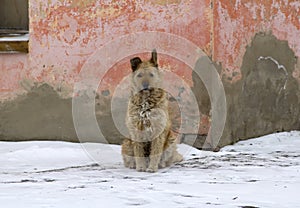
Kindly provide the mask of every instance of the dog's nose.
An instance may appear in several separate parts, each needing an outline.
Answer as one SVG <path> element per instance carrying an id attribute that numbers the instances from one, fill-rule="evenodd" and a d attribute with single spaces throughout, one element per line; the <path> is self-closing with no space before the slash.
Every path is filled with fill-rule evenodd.
<path id="1" fill-rule="evenodd" d="M 142 85 L 144 90 L 149 88 L 149 83 L 147 82 L 143 82 Z"/>

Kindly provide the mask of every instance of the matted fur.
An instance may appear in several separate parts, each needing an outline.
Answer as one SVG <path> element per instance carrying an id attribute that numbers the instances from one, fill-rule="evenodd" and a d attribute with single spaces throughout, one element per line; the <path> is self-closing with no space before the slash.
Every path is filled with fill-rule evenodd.
<path id="1" fill-rule="evenodd" d="M 125 167 L 134 168 L 138 171 L 156 172 L 159 167 L 162 168 L 169 166 L 174 163 L 182 161 L 182 156 L 177 152 L 176 143 L 176 137 L 171 132 L 171 122 L 169 118 L 167 93 L 162 89 L 160 88 L 161 82 L 161 78 L 157 64 L 157 55 L 155 50 L 153 50 L 151 60 L 142 62 L 140 58 L 138 57 L 131 59 L 132 73 L 132 91 L 129 101 L 126 119 L 126 124 L 130 134 L 130 139 L 125 139 L 122 146 L 122 154 Z"/>

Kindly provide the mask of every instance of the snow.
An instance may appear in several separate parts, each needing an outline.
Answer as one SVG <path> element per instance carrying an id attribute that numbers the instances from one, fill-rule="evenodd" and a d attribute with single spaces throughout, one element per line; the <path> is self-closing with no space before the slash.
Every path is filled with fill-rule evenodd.
<path id="1" fill-rule="evenodd" d="M 186 157 L 184 161 L 168 169 L 164 169 L 155 174 L 141 173 L 123 167 L 120 152 L 120 146 L 99 144 L 79 144 L 60 142 L 0 142 L 0 201 L 1 207 L 9 208 L 26 207 L 60 207 L 65 208 L 72 207 L 130 207 L 154 208 L 168 207 L 177 208 L 233 207 L 279 207 L 283 208 L 300 207 L 299 191 L 300 187 L 300 132 L 295 131 L 270 135 L 238 143 L 232 146 L 227 146 L 217 153 L 200 151 L 183 144 L 179 145 L 179 150 Z M 101 162 L 95 163 L 95 158 L 90 158 L 94 155 L 101 155 Z"/>

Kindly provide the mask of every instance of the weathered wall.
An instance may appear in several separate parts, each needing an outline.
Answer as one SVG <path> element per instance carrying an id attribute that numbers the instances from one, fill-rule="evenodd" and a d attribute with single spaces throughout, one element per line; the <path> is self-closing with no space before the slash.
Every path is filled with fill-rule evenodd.
<path id="1" fill-rule="evenodd" d="M 223 69 L 223 78 L 225 85 L 232 84 L 227 88 L 228 104 L 228 109 L 227 129 L 224 133 L 222 141 L 225 144 L 239 140 L 262 135 L 278 131 L 286 131 L 300 128 L 299 100 L 300 40 L 300 21 L 299 17 L 300 5 L 299 1 L 232 1 L 231 5 L 226 1 L 217 1 L 214 12 L 216 16 L 215 30 L 214 60 L 222 64 Z"/>
<path id="2" fill-rule="evenodd" d="M 136 1 L 127 0 L 121 1 L 76 0 L 64 1 L 58 1 L 54 0 L 46 1 L 29 0 L 30 32 L 30 52 L 26 54 L 0 54 L 1 69 L 0 84 L 1 101 L 0 110 L 1 114 L 0 121 L 0 139 L 4 140 L 51 139 L 60 139 L 76 141 L 76 136 L 72 122 L 71 111 L 72 107 L 71 102 L 74 84 L 78 79 L 78 75 L 88 58 L 103 45 L 120 36 L 136 32 L 151 31 L 169 32 L 184 37 L 198 45 L 210 55 L 211 42 L 210 23 L 211 10 L 209 0 L 201 1 L 194 0 L 158 1 L 154 0 Z M 121 61 L 108 71 L 99 89 L 96 108 L 97 120 L 102 123 L 100 127 L 109 141 L 113 142 L 120 141 L 121 136 L 114 127 L 110 113 L 110 100 L 116 86 L 124 76 L 130 74 L 130 67 L 128 58 Z M 191 84 L 191 72 L 179 62 L 175 61 L 176 65 L 171 69 L 181 76 L 186 76 L 187 81 Z M 170 66 L 170 61 L 166 60 L 163 65 Z M 125 59 L 127 54 L 123 54 Z"/>
<path id="3" fill-rule="evenodd" d="M 293 51 L 289 46 L 287 41 L 278 40 L 273 34 L 259 33 L 254 36 L 250 45 L 246 47 L 246 51 L 243 57 L 241 68 L 241 78 L 233 82 L 231 78 L 223 76 L 223 83 L 225 88 L 227 104 L 227 119 L 224 131 L 219 146 L 223 146 L 229 144 L 245 139 L 259 136 L 276 132 L 300 129 L 300 94 L 299 81 L 293 75 L 297 69 L 296 66 L 298 59 Z M 206 90 L 201 80 L 194 75 L 194 85 L 193 89 L 198 97 L 199 103 L 199 107 L 204 114 L 208 114 L 210 110 L 210 100 Z M 217 68 L 221 66 L 216 65 Z"/>
<path id="4" fill-rule="evenodd" d="M 190 40 L 202 49 L 211 57 L 220 73 L 226 91 L 228 110 L 226 126 L 220 145 L 225 145 L 236 141 L 276 131 L 300 129 L 299 113 L 300 99 L 299 95 L 300 75 L 300 22 L 299 18 L 300 4 L 297 0 L 268 1 L 258 0 L 251 1 L 173 0 L 111 1 L 81 0 L 65 1 L 55 0 L 45 1 L 29 0 L 30 20 L 30 52 L 26 54 L 0 54 L 0 100 L 0 140 L 52 139 L 77 141 L 71 114 L 72 107 L 71 102 L 74 83 L 78 80 L 78 74 L 87 60 L 95 51 L 108 42 L 116 38 L 133 32 L 150 31 L 160 31 L 172 33 Z M 129 59 L 124 59 L 109 70 L 98 93 L 96 111 L 100 126 L 109 141 L 118 142 L 122 137 L 113 125 L 110 114 L 110 100 L 116 85 L 126 75 L 130 73 Z M 202 111 L 200 133 L 207 134 L 209 126 L 209 99 L 200 81 L 191 72 L 189 68 L 178 61 L 166 56 L 161 56 L 161 64 L 168 69 L 172 65 L 172 71 L 182 77 L 191 85 L 199 100 Z"/>
<path id="5" fill-rule="evenodd" d="M 240 140 L 263 135 L 278 131 L 286 131 L 300 128 L 300 102 L 299 89 L 300 79 L 299 75 L 300 65 L 299 54 L 300 56 L 300 19 L 299 15 L 300 9 L 300 1 L 265 1 L 261 0 L 251 1 L 228 1 L 222 0 L 220 1 L 214 1 L 213 51 L 212 58 L 220 72 L 221 77 L 225 88 L 227 101 L 227 119 L 225 129 L 219 145 L 223 146 Z M 210 102 L 206 90 L 203 89 L 203 83 L 194 76 L 194 91 L 197 92 L 200 108 L 205 115 L 210 111 Z"/>

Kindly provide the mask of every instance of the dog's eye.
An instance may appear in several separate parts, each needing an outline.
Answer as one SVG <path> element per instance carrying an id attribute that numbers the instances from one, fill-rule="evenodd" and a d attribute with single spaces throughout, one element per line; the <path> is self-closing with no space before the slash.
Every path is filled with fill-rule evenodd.
<path id="1" fill-rule="evenodd" d="M 148 74 L 151 76 L 149 77 L 154 77 L 154 74 L 152 73 Z"/>
<path id="2" fill-rule="evenodd" d="M 143 75 L 141 73 L 136 76 L 139 78 L 141 78 Z"/>

